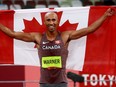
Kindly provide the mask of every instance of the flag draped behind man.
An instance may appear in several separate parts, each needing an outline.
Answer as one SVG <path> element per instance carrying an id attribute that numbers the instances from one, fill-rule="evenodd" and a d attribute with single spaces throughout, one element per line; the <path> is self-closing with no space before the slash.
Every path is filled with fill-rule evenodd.
<path id="1" fill-rule="evenodd" d="M 115 75 L 116 75 L 116 33 L 116 14 L 112 17 L 107 19 L 99 29 L 93 33 L 87 36 L 85 36 L 77 40 L 71 41 L 69 45 L 69 53 L 67 61 L 67 69 L 70 69 L 82 71 L 81 74 L 88 80 L 89 77 L 92 76 L 90 79 L 95 78 L 93 74 L 97 76 L 98 77 L 102 75 L 100 74 L 111 75 Z M 49 11 L 55 11 L 58 15 L 60 21 L 59 26 L 59 31 L 62 32 L 66 30 L 77 30 L 81 28 L 86 27 L 92 23 L 104 14 L 104 12 L 110 7 L 77 7 L 69 8 L 71 7 L 67 8 L 60 8 L 50 9 L 46 8 L 42 9 L 38 9 L 18 10 L 0 11 L 0 23 L 4 24 L 6 26 L 15 31 L 30 32 L 39 32 L 43 33 L 45 31 L 44 18 L 45 13 Z M 10 38 L 4 34 L 0 31 L 0 64 L 7 64 L 22 65 L 26 65 L 39 66 L 39 61 L 38 52 L 36 48 L 34 43 L 29 43 Z M 102 85 L 102 87 L 106 85 L 105 83 L 97 83 L 93 82 L 92 84 L 90 81 L 90 84 L 86 83 L 83 84 L 89 87 L 91 86 Z M 113 80 L 115 77 L 116 76 L 112 77 Z M 111 76 L 107 76 L 106 78 L 110 77 Z M 100 80 L 98 78 L 96 80 Z M 116 9 L 116 7 L 113 8 Z"/>

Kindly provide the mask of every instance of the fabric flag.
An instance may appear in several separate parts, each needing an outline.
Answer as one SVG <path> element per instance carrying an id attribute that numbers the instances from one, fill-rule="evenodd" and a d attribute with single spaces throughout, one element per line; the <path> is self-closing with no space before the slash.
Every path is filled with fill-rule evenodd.
<path id="1" fill-rule="evenodd" d="M 80 87 L 98 87 L 116 87 L 116 55 L 116 23 L 116 15 L 115 15 L 111 17 L 110 17 L 106 20 L 105 21 L 99 29 L 93 33 L 87 36 L 86 48 L 85 59 L 83 70 L 81 73 L 84 76 L 85 80 L 84 84 L 81 84 Z M 90 12 L 89 16 L 88 25 L 89 25 L 99 18 L 104 12 L 107 8 L 108 7 L 92 7 L 89 12 Z M 114 7 L 114 10 L 116 10 L 116 7 Z"/>
<path id="2" fill-rule="evenodd" d="M 108 7 L 70 7 L 68 8 L 58 8 L 50 9 L 46 8 L 40 9 L 32 9 L 16 10 L 4 11 L 0 11 L 0 22 L 9 28 L 15 31 L 28 32 L 39 32 L 43 33 L 46 29 L 45 30 L 44 20 L 44 16 L 46 12 L 51 11 L 55 11 L 58 15 L 60 22 L 58 30 L 62 32 L 66 30 L 78 30 L 82 28 L 86 27 L 96 20 L 106 11 Z M 116 54 L 115 47 L 116 49 L 116 41 L 114 38 L 116 37 L 115 33 L 116 29 L 114 31 L 114 29 L 116 26 L 114 23 L 116 23 L 115 17 L 110 18 L 112 19 L 107 19 L 103 25 L 101 26 L 99 30 L 98 30 L 94 33 L 87 36 L 85 36 L 77 40 L 74 40 L 70 42 L 69 47 L 69 53 L 67 61 L 67 69 L 70 69 L 82 71 L 83 69 L 83 64 L 85 69 L 88 63 L 93 64 L 90 60 L 94 61 L 95 64 L 98 64 L 100 60 L 101 62 L 105 60 L 106 62 L 103 63 L 108 64 L 110 63 L 106 61 L 109 61 L 115 65 L 113 59 L 114 61 L 114 57 Z M 35 49 L 35 44 L 14 39 L 11 38 L 6 35 L 2 32 L 0 30 L 0 36 L 1 40 L 0 47 L 0 64 L 9 64 L 22 65 L 26 65 L 39 66 L 39 61 L 38 52 L 36 48 Z M 98 61 L 98 62 L 96 61 L 97 59 Z M 112 29 L 107 29 L 110 28 Z M 86 57 L 86 61 L 85 59 Z"/>

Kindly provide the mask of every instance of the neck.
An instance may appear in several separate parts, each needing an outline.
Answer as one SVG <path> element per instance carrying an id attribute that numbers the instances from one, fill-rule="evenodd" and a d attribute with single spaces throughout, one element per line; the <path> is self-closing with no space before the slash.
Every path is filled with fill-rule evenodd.
<path id="1" fill-rule="evenodd" d="M 46 36 L 48 40 L 52 41 L 55 40 L 56 36 L 58 35 L 58 31 L 53 31 L 55 32 L 46 32 Z"/>

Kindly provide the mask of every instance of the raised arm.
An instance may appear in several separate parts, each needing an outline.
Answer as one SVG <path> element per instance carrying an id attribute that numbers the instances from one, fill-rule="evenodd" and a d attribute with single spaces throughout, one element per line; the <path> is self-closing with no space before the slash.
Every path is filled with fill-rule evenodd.
<path id="1" fill-rule="evenodd" d="M 68 32 L 69 34 L 69 38 L 70 40 L 75 39 L 77 39 L 81 37 L 86 35 L 95 31 L 100 27 L 107 17 L 112 16 L 113 15 L 115 11 L 113 9 L 109 8 L 101 17 L 88 27 L 86 28 L 85 28 L 75 31 Z"/>
<path id="2" fill-rule="evenodd" d="M 24 41 L 29 42 L 37 42 L 38 38 L 39 40 L 41 36 L 39 33 L 31 33 L 17 32 L 13 31 L 5 26 L 1 24 L 0 25 L 0 30 L 7 35 L 13 38 Z"/>

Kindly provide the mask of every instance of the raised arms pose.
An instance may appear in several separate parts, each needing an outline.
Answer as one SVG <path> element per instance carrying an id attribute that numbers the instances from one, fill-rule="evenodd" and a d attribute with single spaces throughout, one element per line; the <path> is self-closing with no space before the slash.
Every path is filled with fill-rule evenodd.
<path id="1" fill-rule="evenodd" d="M 70 41 L 73 40 L 74 40 L 89 34 L 97 30 L 107 18 L 113 15 L 115 11 L 110 8 L 101 16 L 101 17 L 89 26 L 86 28 L 81 29 L 76 31 L 65 31 L 61 33 L 60 32 L 59 33 L 57 29 L 59 22 L 57 14 L 53 12 L 49 12 L 45 14 L 44 21 L 45 24 L 47 29 L 46 30 L 45 34 L 42 34 L 38 32 L 36 33 L 33 32 L 31 33 L 17 32 L 13 31 L 0 23 L 0 30 L 7 35 L 13 38 L 24 41 L 28 42 L 32 42 L 36 43 L 38 50 L 39 57 L 40 61 L 40 70 L 41 74 L 40 81 L 40 87 L 56 87 L 58 84 L 58 87 L 67 87 L 66 70 L 66 62 L 68 54 L 67 48 Z M 46 65 L 43 61 L 49 61 L 51 64 Z M 55 61 L 54 65 L 51 65 L 54 63 L 50 61 Z M 46 42 L 48 43 L 45 43 Z M 60 62 L 61 61 L 63 62 Z M 56 63 L 58 64 L 55 64 Z"/>

